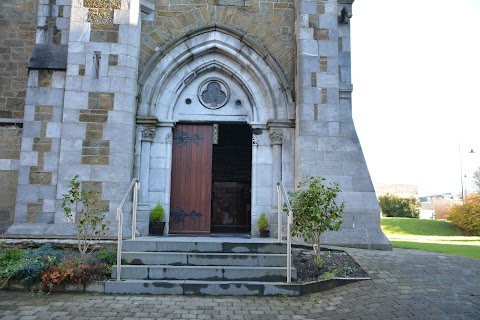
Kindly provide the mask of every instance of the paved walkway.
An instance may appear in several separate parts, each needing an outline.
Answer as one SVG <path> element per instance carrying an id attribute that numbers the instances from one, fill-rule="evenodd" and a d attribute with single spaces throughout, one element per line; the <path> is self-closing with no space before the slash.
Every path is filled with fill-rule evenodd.
<path id="1" fill-rule="evenodd" d="M 369 274 L 372 280 L 336 288 L 325 292 L 299 298 L 229 297 L 153 296 L 145 296 L 78 294 L 53 294 L 40 298 L 24 293 L 0 291 L 0 319 L 107 319 L 263 319 L 436 319 L 480 319 L 480 259 L 475 259 L 410 250 L 396 249 L 392 252 L 385 252 L 350 249 L 347 250 Z"/>

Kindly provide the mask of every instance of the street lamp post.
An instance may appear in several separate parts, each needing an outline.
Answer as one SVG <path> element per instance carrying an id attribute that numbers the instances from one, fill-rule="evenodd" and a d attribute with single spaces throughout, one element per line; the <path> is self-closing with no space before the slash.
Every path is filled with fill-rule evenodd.
<path id="1" fill-rule="evenodd" d="M 464 177 L 463 173 L 462 158 L 461 153 L 462 155 L 461 149 L 461 145 L 459 145 L 459 154 L 460 166 L 461 184 L 461 195 L 462 203 L 467 196 L 467 192 L 466 185 L 464 189 L 464 184 L 463 180 L 465 176 L 466 179 L 466 174 Z M 469 152 L 469 154 L 474 154 L 475 152 L 472 148 Z"/>

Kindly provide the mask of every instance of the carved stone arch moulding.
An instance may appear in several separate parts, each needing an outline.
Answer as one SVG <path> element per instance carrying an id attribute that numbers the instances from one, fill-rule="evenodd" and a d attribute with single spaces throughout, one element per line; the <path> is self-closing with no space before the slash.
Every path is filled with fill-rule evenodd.
<path id="1" fill-rule="evenodd" d="M 271 119 L 278 120 L 294 119 L 294 111 L 290 110 L 294 104 L 288 84 L 280 68 L 273 59 L 263 47 L 240 32 L 219 26 L 201 28 L 187 37 L 181 37 L 167 45 L 155 55 L 147 65 L 139 79 L 140 93 L 138 115 L 147 114 L 151 116 L 158 116 L 159 121 L 172 121 L 174 101 L 182 88 L 181 84 L 187 85 L 193 69 L 196 73 L 201 67 L 198 63 L 203 63 L 205 68 L 211 68 L 211 58 L 219 70 L 223 70 L 234 63 L 238 64 L 244 70 L 235 74 L 236 82 L 240 84 L 257 99 L 261 96 L 262 101 L 254 104 L 254 123 L 265 123 Z M 218 81 L 207 82 L 199 90 L 199 98 L 203 106 L 210 109 L 217 109 L 229 101 L 229 94 L 226 84 Z"/>

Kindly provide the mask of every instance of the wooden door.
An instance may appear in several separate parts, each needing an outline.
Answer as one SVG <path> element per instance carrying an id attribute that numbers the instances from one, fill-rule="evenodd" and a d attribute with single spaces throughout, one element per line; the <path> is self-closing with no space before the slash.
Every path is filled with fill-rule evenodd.
<path id="1" fill-rule="evenodd" d="M 200 124 L 179 124 L 174 128 L 173 135 L 172 168 L 171 191 L 170 218 L 170 233 L 199 234 L 203 234 L 210 233 L 211 205 L 212 171 L 212 146 L 213 126 Z"/>

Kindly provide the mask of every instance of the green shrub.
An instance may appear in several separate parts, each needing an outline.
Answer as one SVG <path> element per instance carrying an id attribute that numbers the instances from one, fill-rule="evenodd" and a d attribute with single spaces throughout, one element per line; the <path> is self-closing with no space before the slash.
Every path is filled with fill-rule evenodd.
<path id="1" fill-rule="evenodd" d="M 257 226 L 259 230 L 267 230 L 269 226 L 267 217 L 265 212 L 262 212 L 260 215 L 258 220 L 257 221 Z"/>
<path id="2" fill-rule="evenodd" d="M 160 222 L 164 221 L 165 217 L 165 211 L 163 207 L 160 203 L 156 203 L 158 204 L 150 211 L 150 221 L 153 222 Z"/>
<path id="3" fill-rule="evenodd" d="M 405 198 L 399 197 L 395 195 L 387 193 L 388 194 L 378 197 L 379 203 L 383 216 L 390 217 L 399 217 L 418 218 L 420 213 L 420 205 L 419 200 L 413 197 Z"/>
<path id="4" fill-rule="evenodd" d="M 472 236 L 480 236 L 480 195 L 476 195 L 466 199 L 463 205 L 456 206 L 452 208 L 448 215 L 447 220 L 451 222 L 456 228 L 462 231 L 467 235 Z"/>
<path id="5" fill-rule="evenodd" d="M 117 250 L 114 248 L 108 247 L 106 247 L 100 250 L 101 251 L 96 252 L 95 257 L 98 261 L 103 263 L 108 266 L 109 270 L 110 273 L 111 271 L 111 267 L 116 264 L 117 260 Z"/>

